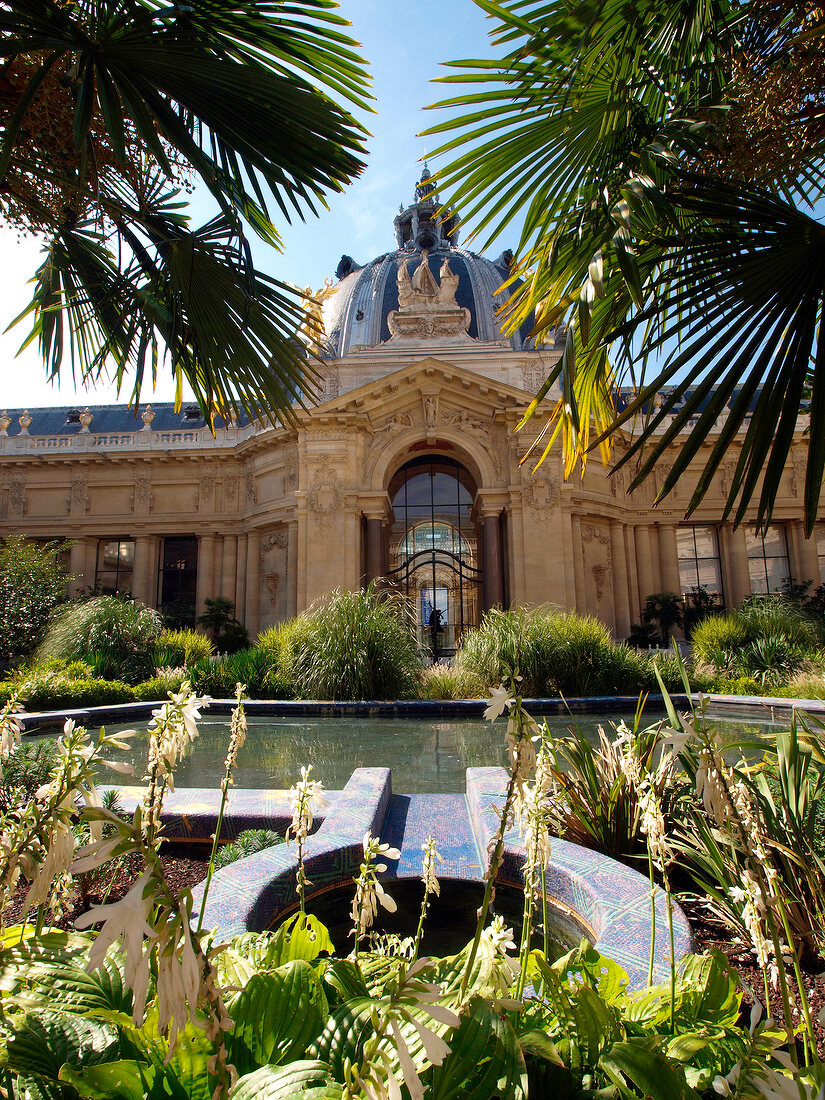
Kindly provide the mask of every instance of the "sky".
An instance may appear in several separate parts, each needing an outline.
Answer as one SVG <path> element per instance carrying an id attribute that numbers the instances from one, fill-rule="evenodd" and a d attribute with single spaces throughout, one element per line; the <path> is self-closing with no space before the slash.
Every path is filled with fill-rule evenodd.
<path id="1" fill-rule="evenodd" d="M 463 58 L 490 56 L 489 21 L 471 0 L 341 0 L 340 13 L 352 22 L 351 36 L 360 42 L 373 76 L 376 114 L 362 119 L 374 136 L 369 141 L 368 165 L 360 178 L 342 194 L 329 197 L 329 210 L 317 218 L 291 226 L 279 225 L 285 245 L 282 255 L 261 242 L 252 243 L 256 266 L 279 278 L 318 289 L 333 272 L 345 252 L 361 264 L 394 247 L 393 218 L 401 203 L 409 205 L 421 166 L 419 160 L 436 145 L 435 139 L 416 138 L 416 134 L 437 122 L 439 113 L 425 111 L 424 106 L 447 95 L 449 90 L 430 83 L 441 71 L 441 62 Z M 44 368 L 34 345 L 14 358 L 28 331 L 24 321 L 10 332 L 0 333 L 0 409 L 113 403 L 118 400 L 114 386 L 99 384 L 92 390 L 76 389 L 68 365 L 58 386 L 47 382 Z M 25 307 L 31 296 L 29 281 L 38 266 L 39 244 L 32 239 L 19 240 L 17 232 L 0 228 L 0 330 Z M 153 396 L 145 384 L 141 400 L 170 401 L 175 396 L 168 369 Z M 211 215 L 209 200 L 195 194 L 192 218 L 200 224 Z M 518 233 L 514 227 L 511 236 L 494 243 L 488 251 L 492 257 L 517 243 Z"/>

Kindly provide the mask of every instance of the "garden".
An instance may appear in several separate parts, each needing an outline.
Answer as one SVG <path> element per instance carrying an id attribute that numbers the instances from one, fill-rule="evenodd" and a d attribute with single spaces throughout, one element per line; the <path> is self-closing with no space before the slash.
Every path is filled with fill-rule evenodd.
<path id="1" fill-rule="evenodd" d="M 0 700 L 17 699 L 30 713 L 144 700 L 163 701 L 169 691 L 178 692 L 185 679 L 198 694 L 229 699 L 237 682 L 245 683 L 251 697 L 263 699 L 449 699 L 486 697 L 499 684 L 503 668 L 519 668 L 526 697 L 636 695 L 657 690 L 657 676 L 673 691 L 682 690 L 678 661 L 670 651 L 646 651 L 612 639 L 606 627 L 594 618 L 552 608 L 490 610 L 476 629 L 467 631 L 451 665 L 431 664 L 429 654 L 418 651 L 410 625 L 412 610 L 404 599 L 371 587 L 359 592 L 335 591 L 298 617 L 266 629 L 250 644 L 228 600 L 207 600 L 200 628 L 165 628 L 159 613 L 124 596 L 89 593 L 66 602 L 65 547 L 55 543 L 42 547 L 15 537 L 0 547 L 0 614 L 9 627 L 2 641 L 6 674 L 0 685 Z M 825 698 L 825 621 L 818 603 L 797 593 L 753 597 L 733 611 L 708 615 L 692 626 L 692 680 L 695 689 L 726 694 Z M 665 593 L 655 597 L 660 618 Z"/>
<path id="2" fill-rule="evenodd" d="M 405 602 L 373 590 L 334 593 L 303 615 L 265 631 L 252 645 L 218 657 L 215 644 L 232 609 L 209 607 L 205 631 L 164 629 L 158 614 L 123 597 L 93 594 L 66 603 L 58 547 L 31 550 L 17 543 L 9 561 L 26 564 L 0 591 L 11 615 L 17 613 L 29 651 L 10 655 L 0 728 L 3 922 L 0 1079 L 6 1095 L 30 1098 L 252 1097 L 381 1098 L 669 1097 L 816 1097 L 824 1084 L 825 750 L 820 726 L 797 719 L 769 737 L 724 737 L 698 706 L 681 716 L 669 696 L 693 688 L 812 693 L 822 681 L 822 634 L 815 613 L 786 596 L 756 600 L 696 624 L 690 673 L 677 653 L 649 655 L 614 641 L 595 619 L 546 609 L 489 612 L 465 640 L 452 666 L 428 666 L 416 647 Z M 221 847 L 220 816 L 210 852 L 193 853 L 164 840 L 162 810 L 183 753 L 197 750 L 198 724 L 210 696 L 236 697 L 220 791 L 222 813 L 230 802 L 247 726 L 243 698 L 439 698 L 492 696 L 485 716 L 502 722 L 510 770 L 474 937 L 455 954 L 421 952 L 431 904 L 444 888 L 435 837 L 422 850 L 420 917 L 413 937 L 381 931 L 380 914 L 396 906 L 380 875 L 397 853 L 368 833 L 352 888 L 351 935 L 335 943 L 308 901 L 302 852 L 323 796 L 322 775 L 295 775 L 288 835 L 256 829 Z M 666 897 L 664 922 L 653 900 L 651 954 L 645 987 L 632 990 L 621 966 L 585 941 L 557 958 L 550 947 L 546 876 L 556 836 L 601 853 L 648 875 L 652 894 Z M 200 920 L 214 871 L 272 845 L 297 846 L 296 913 L 276 928 L 217 941 Z M 68 720 L 59 740 L 25 743 L 19 710 L 61 709 L 130 699 L 154 700 L 142 794 L 134 814 L 125 814 L 115 791 L 97 789 L 99 769 L 131 770 L 117 759 L 130 734 L 91 733 Z M 664 696 L 667 718 L 650 723 L 641 700 L 633 719 L 604 724 L 595 743 L 572 723 L 564 736 L 531 719 L 523 699 L 545 695 L 639 695 L 652 691 Z M 519 828 L 525 849 L 523 911 L 508 925 L 496 908 L 495 884 L 508 831 Z M 676 961 L 667 950 L 676 903 L 686 909 L 696 937 L 696 953 Z M 654 980 L 653 947 L 671 957 L 669 977 Z M 52 594 L 37 603 L 19 596 L 29 587 Z"/>

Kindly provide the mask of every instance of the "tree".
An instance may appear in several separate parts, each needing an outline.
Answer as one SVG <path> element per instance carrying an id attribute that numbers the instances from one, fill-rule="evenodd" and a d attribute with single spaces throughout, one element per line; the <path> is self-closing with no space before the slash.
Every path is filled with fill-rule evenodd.
<path id="1" fill-rule="evenodd" d="M 36 648 L 53 608 L 64 598 L 67 583 L 72 579 L 66 571 L 64 557 L 69 546 L 53 541 L 42 546 L 14 535 L 0 544 L 0 621 L 4 624 L 0 637 L 0 661 L 5 662 L 30 653 Z"/>
<path id="2" fill-rule="evenodd" d="M 805 496 L 805 524 L 809 533 L 815 520 L 825 464 L 825 227 L 801 207 L 821 198 L 825 176 L 825 19 L 813 0 L 712 0 L 704 5 L 684 0 L 475 0 L 492 17 L 500 59 L 452 62 L 460 72 L 442 79 L 471 85 L 471 92 L 436 104 L 452 116 L 428 132 L 450 136 L 437 152 L 451 158 L 437 178 L 450 204 L 462 204 L 464 218 L 490 239 L 519 213 L 525 216 L 506 319 L 513 328 L 530 319 L 539 338 L 566 326 L 564 355 L 527 412 L 528 417 L 558 379 L 561 389 L 543 454 L 562 435 L 568 472 L 622 425 L 635 424 L 637 437 L 618 465 L 639 461 L 638 485 L 684 427 L 695 420 L 657 499 L 669 493 L 727 406 L 730 413 L 709 455 L 687 513 L 699 503 L 721 461 L 748 420 L 725 512 L 741 522 L 751 499 L 759 493 L 758 522 L 767 524 L 801 409 L 811 413 Z M 636 395 L 624 408 L 614 403 L 617 378 L 630 376 Z"/>
<path id="3" fill-rule="evenodd" d="M 245 227 L 276 248 L 280 239 L 267 205 L 274 203 L 284 220 L 315 211 L 328 191 L 339 191 L 363 169 L 365 131 L 344 106 L 367 107 L 367 74 L 332 0 L 198 0 L 197 4 L 151 0 L 6 0 L 0 8 L 0 127 L 0 213 L 8 223 L 46 237 L 45 260 L 38 270 L 32 302 L 26 311 L 52 377 L 68 357 L 84 379 L 93 379 L 112 362 L 120 385 L 129 378 L 136 403 L 148 368 L 155 377 L 161 346 L 179 385 L 187 378 L 206 416 L 244 407 L 251 416 L 289 416 L 292 403 L 301 399 L 308 362 L 295 332 L 307 322 L 299 291 L 255 269 Z M 198 180 L 219 204 L 217 216 L 201 228 L 191 228 L 180 195 Z"/>

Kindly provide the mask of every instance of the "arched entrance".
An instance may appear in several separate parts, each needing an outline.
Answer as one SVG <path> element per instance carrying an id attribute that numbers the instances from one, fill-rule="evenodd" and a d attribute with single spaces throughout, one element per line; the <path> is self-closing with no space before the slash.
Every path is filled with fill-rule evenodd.
<path id="1" fill-rule="evenodd" d="M 406 463 L 393 477 L 389 489 L 393 520 L 390 534 L 387 579 L 414 603 L 419 644 L 436 658 L 453 654 L 465 629 L 478 624 L 481 604 L 481 578 L 477 525 L 471 515 L 477 488 L 468 470 L 450 457 L 424 456 Z"/>

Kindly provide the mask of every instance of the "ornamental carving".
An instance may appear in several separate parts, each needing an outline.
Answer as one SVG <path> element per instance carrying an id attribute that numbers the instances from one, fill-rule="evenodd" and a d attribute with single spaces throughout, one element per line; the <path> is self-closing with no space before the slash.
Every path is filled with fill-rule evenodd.
<path id="1" fill-rule="evenodd" d="M 720 468 L 720 487 L 723 496 L 727 497 L 731 487 L 737 464 L 735 461 L 729 461 L 722 464 Z"/>
<path id="2" fill-rule="evenodd" d="M 254 475 L 251 472 L 246 474 L 245 479 L 247 505 L 256 505 L 258 501 L 257 490 L 255 483 Z"/>
<path id="3" fill-rule="evenodd" d="M 296 453 L 289 453 L 286 458 L 282 475 L 282 491 L 284 495 L 296 489 L 298 480 L 298 465 Z"/>
<path id="4" fill-rule="evenodd" d="M 26 516 L 28 508 L 28 501 L 25 492 L 25 480 L 22 478 L 11 478 L 8 483 L 9 493 L 9 505 L 12 513 L 21 516 Z"/>
<path id="5" fill-rule="evenodd" d="M 399 308 L 389 312 L 387 322 L 392 341 L 417 340 L 442 340 L 463 343 L 473 340 L 468 333 L 471 317 L 470 311 L 458 305 L 456 298 L 459 276 L 452 273 L 446 256 L 442 262 L 437 280 L 430 269 L 428 251 L 423 249 L 419 263 L 411 276 L 407 259 L 399 259 L 397 278 Z"/>
<path id="6" fill-rule="evenodd" d="M 404 431 L 414 426 L 412 417 L 409 412 L 390 415 L 380 427 L 370 429 L 374 437 L 386 432 L 395 433 Z"/>
<path id="7" fill-rule="evenodd" d="M 522 383 L 522 387 L 525 391 L 536 394 L 543 384 L 546 377 L 544 369 L 539 365 L 531 363 L 525 363 L 521 365 Z"/>
<path id="8" fill-rule="evenodd" d="M 431 394 L 422 397 L 424 420 L 425 427 L 428 435 L 434 435 L 437 427 L 439 410 L 438 405 L 438 396 Z"/>
<path id="9" fill-rule="evenodd" d="M 288 533 L 283 530 L 279 530 L 268 535 L 263 539 L 260 545 L 260 561 L 261 569 L 263 569 L 267 555 L 273 548 L 286 549 L 288 542 Z"/>
<path id="10" fill-rule="evenodd" d="M 447 424 L 464 433 L 490 443 L 490 432 L 489 425 L 479 417 L 472 414 L 465 410 L 461 410 L 448 417 Z"/>
<path id="11" fill-rule="evenodd" d="M 280 573 L 276 571 L 265 573 L 265 579 L 271 604 L 275 606 L 277 602 L 277 598 L 280 585 Z"/>
<path id="12" fill-rule="evenodd" d="M 153 506 L 153 494 L 150 476 L 143 475 L 136 478 L 133 496 L 133 511 L 151 511 Z"/>
<path id="13" fill-rule="evenodd" d="M 790 489 L 793 496 L 798 496 L 804 492 L 807 464 L 807 457 L 797 452 L 793 456 L 793 463 L 790 480 Z"/>
<path id="14" fill-rule="evenodd" d="M 228 508 L 233 509 L 237 506 L 240 484 L 240 479 L 238 475 L 231 475 L 224 480 L 224 499 Z"/>
<path id="15" fill-rule="evenodd" d="M 524 501 L 536 515 L 542 516 L 558 507 L 561 497 L 561 491 L 558 481 L 549 474 L 539 472 L 531 476 L 524 489 L 523 494 Z"/>
<path id="16" fill-rule="evenodd" d="M 673 463 L 665 461 L 658 461 L 655 467 L 657 486 L 657 494 L 661 492 L 673 467 Z M 678 498 L 678 483 L 673 486 L 670 494 L 674 499 Z"/>
<path id="17" fill-rule="evenodd" d="M 336 472 L 330 468 L 328 456 L 324 456 L 321 461 L 321 467 L 315 470 L 313 483 L 308 495 L 308 507 L 322 527 L 329 527 L 340 508 L 342 496 Z"/>
<path id="18" fill-rule="evenodd" d="M 213 504 L 216 483 L 214 475 L 209 473 L 199 479 L 198 486 L 198 494 L 199 508 L 203 509 L 207 509 Z"/>
<path id="19" fill-rule="evenodd" d="M 581 524 L 581 538 L 583 543 L 587 543 L 596 542 L 609 547 L 611 542 L 609 533 L 604 528 L 596 527 L 590 524 Z"/>
<path id="20" fill-rule="evenodd" d="M 89 501 L 88 487 L 84 479 L 76 478 L 71 481 L 71 489 L 69 505 L 70 514 L 74 513 L 84 514 L 88 511 Z"/>
<path id="21" fill-rule="evenodd" d="M 337 366 L 327 366 L 319 375 L 317 381 L 318 401 L 321 403 L 338 397 L 340 392 L 340 375 Z"/>
<path id="22" fill-rule="evenodd" d="M 597 599 L 600 602 L 604 599 L 612 586 L 612 577 L 611 572 L 607 565 L 599 563 L 592 566 L 591 574 L 592 574 L 595 586 Z"/>

